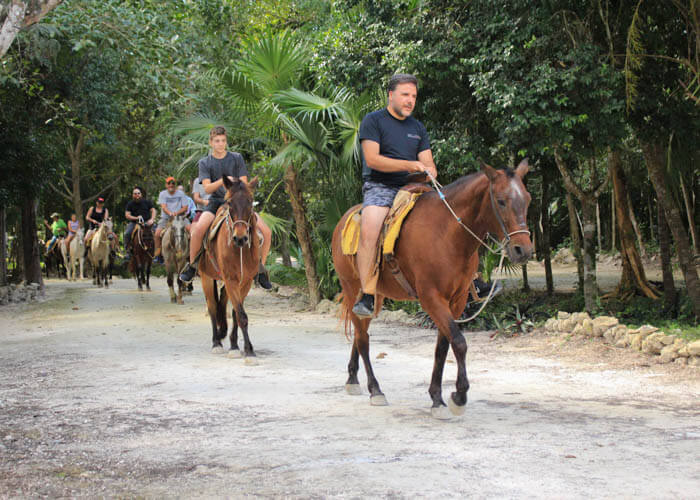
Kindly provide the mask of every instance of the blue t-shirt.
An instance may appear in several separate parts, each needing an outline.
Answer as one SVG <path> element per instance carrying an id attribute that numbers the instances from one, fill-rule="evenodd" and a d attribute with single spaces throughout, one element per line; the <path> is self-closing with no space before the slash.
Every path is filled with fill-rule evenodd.
<path id="1" fill-rule="evenodd" d="M 393 159 L 412 161 L 417 161 L 420 152 L 430 149 L 430 141 L 426 130 L 423 124 L 412 116 L 399 120 L 392 116 L 387 109 L 383 108 L 366 115 L 361 122 L 359 137 L 360 141 L 365 140 L 372 140 L 380 145 L 379 154 Z M 377 182 L 394 187 L 400 187 L 406 184 L 406 178 L 409 172 L 381 172 L 368 167 L 363 155 L 362 161 L 363 167 L 363 180 Z"/>

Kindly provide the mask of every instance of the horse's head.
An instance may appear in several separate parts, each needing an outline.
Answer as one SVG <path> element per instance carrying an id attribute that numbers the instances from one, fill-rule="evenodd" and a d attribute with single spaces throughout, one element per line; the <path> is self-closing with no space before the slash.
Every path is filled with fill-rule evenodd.
<path id="1" fill-rule="evenodd" d="M 182 215 L 178 215 L 172 219 L 172 234 L 174 247 L 176 250 L 185 248 L 186 229 L 185 229 L 188 222 L 186 218 Z"/>
<path id="2" fill-rule="evenodd" d="M 527 224 L 527 211 L 531 198 L 522 181 L 529 169 L 528 160 L 524 159 L 515 170 L 508 168 L 504 170 L 498 170 L 482 162 L 482 171 L 490 181 L 490 192 L 491 204 L 498 230 L 501 234 L 500 238 L 507 241 L 506 247 L 509 259 L 516 264 L 523 264 L 532 256 L 533 248 Z"/>
<path id="3" fill-rule="evenodd" d="M 234 178 L 232 182 L 227 176 L 223 176 L 224 185 L 227 190 L 226 199 L 230 216 L 233 221 L 233 235 L 231 236 L 236 246 L 241 247 L 246 245 L 250 245 L 251 237 L 251 228 L 255 226 L 253 206 L 253 192 L 258 184 L 258 177 L 254 178 L 250 183 L 246 183 L 238 178 Z"/>

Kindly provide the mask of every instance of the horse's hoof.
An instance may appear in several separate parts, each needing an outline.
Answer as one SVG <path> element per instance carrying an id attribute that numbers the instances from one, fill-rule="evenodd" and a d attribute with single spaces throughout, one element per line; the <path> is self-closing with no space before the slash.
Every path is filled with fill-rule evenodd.
<path id="1" fill-rule="evenodd" d="M 452 414 L 446 406 L 441 406 L 437 407 L 431 407 L 431 416 L 436 419 L 441 420 L 449 420 L 452 418 Z"/>
<path id="2" fill-rule="evenodd" d="M 240 359 L 242 356 L 240 350 L 236 349 L 234 350 L 229 350 L 227 354 L 227 357 L 233 359 Z"/>
<path id="3" fill-rule="evenodd" d="M 362 390 L 360 384 L 349 384 L 349 383 L 345 385 L 345 389 L 348 395 L 360 395 L 362 394 Z"/>
<path id="4" fill-rule="evenodd" d="M 181 299 L 179 300 L 177 300 L 177 304 L 182 305 L 184 305 L 184 301 Z"/>
<path id="5" fill-rule="evenodd" d="M 456 416 L 460 416 L 464 414 L 466 408 L 466 404 L 461 406 L 458 405 L 454 402 L 452 397 L 448 398 L 448 404 L 449 410 L 452 414 Z"/>
<path id="6" fill-rule="evenodd" d="M 373 406 L 388 406 L 388 402 L 384 394 L 379 394 L 375 395 L 370 396 L 370 405 Z"/>
<path id="7" fill-rule="evenodd" d="M 171 298 L 170 302 L 172 303 L 176 303 L 177 302 L 175 298 Z"/>
<path id="8" fill-rule="evenodd" d="M 224 350 L 222 346 L 216 346 L 212 348 L 211 352 L 214 354 L 223 354 L 224 352 Z"/>
<path id="9" fill-rule="evenodd" d="M 246 356 L 244 362 L 247 365 L 251 366 L 255 366 L 259 364 L 257 357 L 253 356 Z"/>

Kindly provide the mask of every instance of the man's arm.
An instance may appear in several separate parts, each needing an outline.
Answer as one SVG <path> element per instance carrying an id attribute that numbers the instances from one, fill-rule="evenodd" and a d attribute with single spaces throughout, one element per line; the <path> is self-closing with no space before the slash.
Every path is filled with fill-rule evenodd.
<path id="1" fill-rule="evenodd" d="M 412 161 L 393 159 L 379 154 L 380 146 L 377 142 L 367 139 L 361 141 L 364 158 L 368 166 L 375 170 L 383 172 L 421 172 L 427 170 L 427 165 L 424 165 L 420 160 L 421 155 L 419 153 L 419 161 Z"/>
<path id="2" fill-rule="evenodd" d="M 151 216 L 149 220 L 145 223 L 148 225 L 152 225 L 154 223 L 156 215 L 156 211 L 155 207 L 152 206 L 150 209 Z"/>
<path id="3" fill-rule="evenodd" d="M 194 201 L 198 204 L 208 206 L 209 202 L 209 200 L 202 198 L 198 191 L 194 191 Z"/>
<path id="4" fill-rule="evenodd" d="M 425 167 L 425 170 L 429 172 L 433 177 L 433 178 L 437 178 L 437 171 L 436 166 L 434 163 L 432 152 L 430 149 L 419 152 L 418 155 L 418 161 L 422 163 Z"/>

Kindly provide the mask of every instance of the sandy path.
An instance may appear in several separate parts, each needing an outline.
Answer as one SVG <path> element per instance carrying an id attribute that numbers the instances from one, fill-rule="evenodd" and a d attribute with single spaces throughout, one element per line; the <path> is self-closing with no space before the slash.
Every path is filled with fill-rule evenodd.
<path id="1" fill-rule="evenodd" d="M 466 416 L 445 423 L 430 418 L 428 390 L 435 332 L 391 324 L 374 325 L 372 344 L 375 370 L 391 406 L 370 408 L 367 396 L 347 396 L 343 391 L 349 347 L 333 317 L 291 311 L 286 300 L 255 289 L 247 302 L 252 339 L 261 360 L 257 367 L 210 353 L 210 329 L 199 290 L 182 307 L 169 304 L 164 280 L 155 280 L 153 293 L 138 293 L 132 280 L 116 280 L 113 288 L 94 290 L 86 283 L 49 282 L 49 301 L 0 309 L 3 341 L 0 345 L 0 497 L 93 497 L 97 496 L 190 497 L 488 497 L 590 498 L 601 497 L 691 498 L 700 496 L 700 373 L 690 368 L 647 366 L 642 355 L 624 352 L 609 365 L 597 361 L 607 354 L 598 344 L 577 344 L 550 337 L 491 342 L 486 333 L 469 334 L 468 368 L 472 384 Z M 454 390 L 455 363 L 446 368 L 444 393 Z"/>

